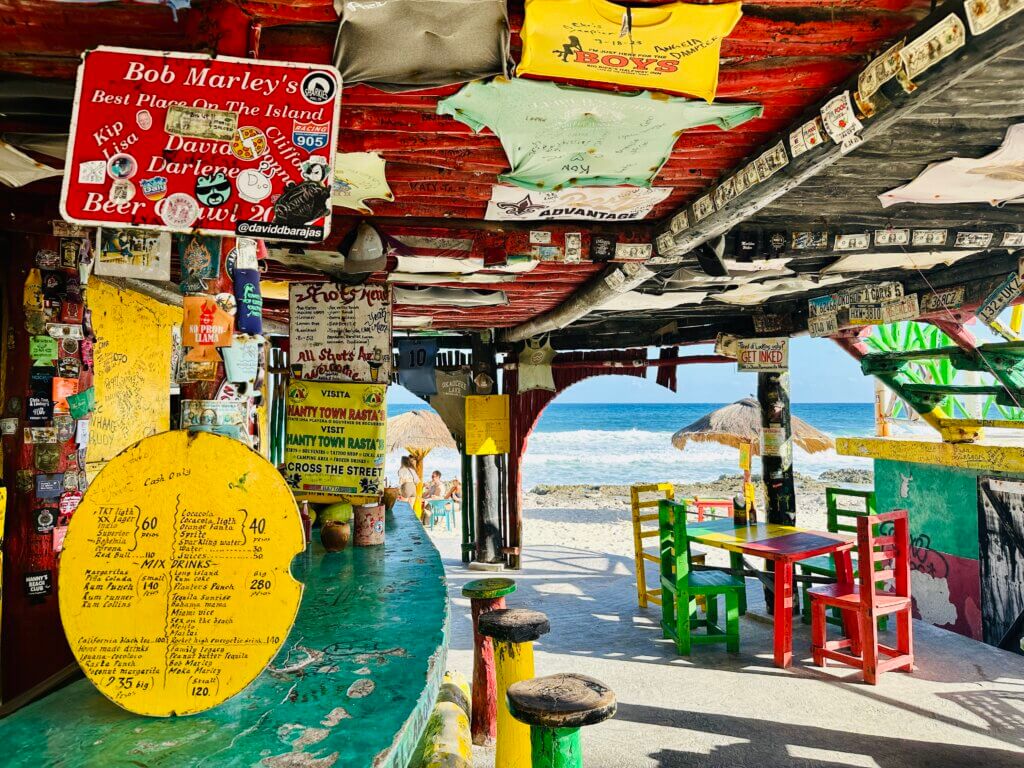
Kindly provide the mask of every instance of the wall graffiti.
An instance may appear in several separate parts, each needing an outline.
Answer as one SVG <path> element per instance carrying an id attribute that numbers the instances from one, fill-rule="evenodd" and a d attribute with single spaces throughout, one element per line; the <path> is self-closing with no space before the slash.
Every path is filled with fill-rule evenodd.
<path id="1" fill-rule="evenodd" d="M 1024 653 L 1021 644 L 1024 639 L 1024 482 L 993 477 L 979 477 L 978 482 L 978 507 L 980 527 L 982 608 L 984 623 L 984 641 L 1003 649 Z"/>

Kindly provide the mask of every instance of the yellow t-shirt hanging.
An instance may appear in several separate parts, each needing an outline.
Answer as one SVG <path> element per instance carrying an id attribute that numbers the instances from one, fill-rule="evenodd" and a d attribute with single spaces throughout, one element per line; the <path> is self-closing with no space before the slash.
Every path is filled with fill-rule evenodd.
<path id="1" fill-rule="evenodd" d="M 717 89 L 721 40 L 730 33 L 742 15 L 741 2 L 713 5 L 696 5 L 680 2 L 655 7 L 629 8 L 604 0 L 525 0 L 526 15 L 522 30 L 523 50 L 517 73 L 523 75 L 597 81 L 682 93 L 712 101 Z"/>

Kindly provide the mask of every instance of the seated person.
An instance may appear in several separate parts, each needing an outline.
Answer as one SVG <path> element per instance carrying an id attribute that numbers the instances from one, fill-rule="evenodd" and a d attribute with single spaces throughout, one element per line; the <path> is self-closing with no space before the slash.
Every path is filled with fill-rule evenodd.
<path id="1" fill-rule="evenodd" d="M 461 501 L 462 491 L 459 479 L 455 478 L 451 482 L 444 498 L 452 500 L 458 505 Z"/>
<path id="2" fill-rule="evenodd" d="M 444 485 L 441 479 L 441 473 L 435 470 L 431 475 L 430 481 L 425 487 L 423 493 L 423 497 L 425 501 L 439 500 L 445 498 L 445 490 Z"/>

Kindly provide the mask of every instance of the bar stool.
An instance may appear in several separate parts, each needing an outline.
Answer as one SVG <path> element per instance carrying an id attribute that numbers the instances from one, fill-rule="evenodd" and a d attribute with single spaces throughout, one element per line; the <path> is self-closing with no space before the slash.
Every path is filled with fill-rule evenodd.
<path id="1" fill-rule="evenodd" d="M 494 745 L 497 733 L 496 712 L 496 676 L 492 638 L 481 635 L 479 629 L 479 620 L 481 615 L 494 610 L 506 608 L 505 596 L 515 591 L 516 585 L 512 579 L 496 577 L 476 580 L 465 584 L 462 589 L 462 595 L 470 599 L 474 637 L 474 665 L 473 669 L 471 730 L 473 743 L 477 745 Z"/>
<path id="2" fill-rule="evenodd" d="M 614 693 L 600 681 L 586 676 L 574 674 L 558 674 L 514 683 L 508 688 L 507 703 L 512 716 L 531 727 L 532 768 L 583 768 L 583 763 L 579 729 L 583 726 L 599 723 L 614 716 L 617 706 Z"/>
<path id="3" fill-rule="evenodd" d="M 495 764 L 503 768 L 531 768 L 531 754 L 529 727 L 512 718 L 505 698 L 509 685 L 535 677 L 534 665 L 533 642 L 550 631 L 550 624 L 545 614 L 528 609 L 512 608 L 491 611 L 481 616 L 479 622 L 479 632 L 493 640 L 496 661 L 497 741 Z"/>

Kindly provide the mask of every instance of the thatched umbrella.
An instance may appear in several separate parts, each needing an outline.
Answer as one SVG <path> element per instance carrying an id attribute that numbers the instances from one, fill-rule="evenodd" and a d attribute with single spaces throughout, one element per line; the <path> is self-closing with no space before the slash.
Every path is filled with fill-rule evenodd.
<path id="1" fill-rule="evenodd" d="M 433 411 L 423 410 L 413 410 L 388 419 L 387 426 L 387 452 L 404 451 L 413 458 L 421 483 L 423 478 L 423 463 L 426 456 L 435 448 L 443 448 L 458 449 L 448 428 L 438 414 Z"/>
<path id="2" fill-rule="evenodd" d="M 759 455 L 761 446 L 761 413 L 760 406 L 756 399 L 748 397 L 709 413 L 672 435 L 672 444 L 683 451 L 688 442 L 713 442 L 741 449 L 741 468 L 744 478 L 744 496 L 749 510 L 753 508 L 754 491 L 751 482 L 749 462 L 744 462 L 742 450 L 747 447 L 750 456 Z M 793 444 L 810 453 L 824 451 L 834 447 L 833 439 L 796 417 L 791 417 Z"/>
<path id="3" fill-rule="evenodd" d="M 671 439 L 673 445 L 681 450 L 685 449 L 688 442 L 714 442 L 739 449 L 745 445 L 750 446 L 751 455 L 758 455 L 760 451 L 761 419 L 760 406 L 755 398 L 746 398 L 715 410 L 676 432 Z M 834 447 L 834 441 L 825 434 L 798 418 L 791 416 L 791 423 L 794 445 L 810 453 L 825 451 Z"/>

